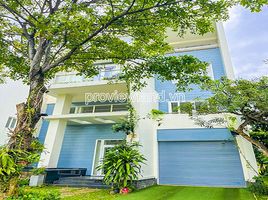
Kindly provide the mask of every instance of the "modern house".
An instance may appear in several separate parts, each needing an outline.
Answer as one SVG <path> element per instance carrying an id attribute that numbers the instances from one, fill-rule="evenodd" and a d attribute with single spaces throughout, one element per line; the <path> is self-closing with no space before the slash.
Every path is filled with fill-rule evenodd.
<path id="1" fill-rule="evenodd" d="M 141 144 L 140 150 L 147 160 L 146 165 L 142 165 L 142 174 L 140 180 L 145 182 L 149 180 L 159 184 L 176 185 L 243 187 L 256 175 L 257 167 L 252 145 L 239 136 L 235 136 L 225 127 L 218 127 L 209 129 L 199 126 L 182 110 L 175 109 L 187 102 L 191 102 L 193 106 L 193 112 L 197 109 L 201 99 L 205 99 L 211 94 L 196 87 L 192 91 L 184 93 L 177 93 L 174 81 L 168 81 L 162 82 L 156 78 L 147 79 L 147 86 L 138 92 L 130 92 L 131 97 L 139 97 L 138 101 L 131 102 L 139 116 L 144 119 L 138 121 L 134 140 Z M 115 133 L 111 130 L 112 125 L 127 117 L 128 113 L 126 98 L 128 94 L 126 83 L 121 81 L 113 82 L 106 79 L 111 79 L 120 73 L 120 66 L 107 62 L 100 62 L 104 70 L 97 76 L 89 79 L 72 73 L 58 73 L 50 86 L 48 95 L 54 98 L 43 105 L 43 110 L 47 115 L 43 120 L 38 136 L 41 142 L 45 144 L 46 152 L 42 153 L 38 166 L 53 169 L 86 169 L 86 177 L 101 177 L 104 172 L 96 170 L 106 151 L 127 137 L 122 133 Z M 222 24 L 217 22 L 215 32 L 206 34 L 202 36 L 188 34 L 183 38 L 178 37 L 176 33 L 169 31 L 167 41 L 173 48 L 174 52 L 167 52 L 167 56 L 177 56 L 187 54 L 192 55 L 204 61 L 209 62 L 208 73 L 213 79 L 218 79 L 224 75 L 233 80 L 234 76 Z M 157 109 L 166 112 L 160 126 L 155 120 L 145 117 L 153 109 Z M 110 94 L 109 102 L 103 98 L 104 94 Z M 99 102 L 93 101 L 92 96 L 98 95 Z M 207 119 L 215 117 L 215 115 L 202 116 Z"/>

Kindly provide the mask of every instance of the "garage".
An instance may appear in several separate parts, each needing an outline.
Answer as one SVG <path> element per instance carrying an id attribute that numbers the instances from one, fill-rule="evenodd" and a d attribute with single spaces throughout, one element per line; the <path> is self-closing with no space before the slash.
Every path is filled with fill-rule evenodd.
<path id="1" fill-rule="evenodd" d="M 205 186 L 241 187 L 245 187 L 245 182 L 239 153 L 232 134 L 226 129 L 170 129 L 166 130 L 158 130 L 158 141 L 159 163 L 159 184 L 170 185 L 182 185 Z"/>

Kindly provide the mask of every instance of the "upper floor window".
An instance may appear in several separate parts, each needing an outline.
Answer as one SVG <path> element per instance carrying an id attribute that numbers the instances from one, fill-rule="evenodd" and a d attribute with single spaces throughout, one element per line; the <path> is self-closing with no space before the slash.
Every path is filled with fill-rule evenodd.
<path id="1" fill-rule="evenodd" d="M 211 63 L 207 66 L 207 75 L 213 80 L 214 80 L 214 76 L 213 67 Z"/>
<path id="2" fill-rule="evenodd" d="M 208 63 L 210 64 L 208 65 L 206 70 L 207 74 L 207 76 L 209 76 L 212 80 L 216 79 L 214 77 L 214 75 L 212 63 Z M 177 80 L 173 80 L 171 81 L 173 84 L 177 84 L 179 82 Z"/>
<path id="3" fill-rule="evenodd" d="M 202 113 L 206 110 L 208 105 L 206 101 L 186 101 L 184 102 L 169 102 L 169 113 L 173 113 L 188 114 L 192 114 L 196 112 Z"/>

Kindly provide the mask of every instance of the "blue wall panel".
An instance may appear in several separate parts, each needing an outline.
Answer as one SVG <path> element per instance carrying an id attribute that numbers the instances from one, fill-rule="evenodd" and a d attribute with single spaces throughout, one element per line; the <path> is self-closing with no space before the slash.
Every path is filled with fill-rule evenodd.
<path id="1" fill-rule="evenodd" d="M 211 63 L 213 68 L 214 77 L 215 79 L 219 79 L 221 77 L 226 75 L 224 66 L 223 62 L 219 48 L 213 48 L 211 49 L 199 50 L 186 52 L 169 54 L 167 55 L 170 56 L 191 55 L 196 57 L 200 59 L 201 61 L 205 61 Z M 170 81 L 165 81 L 163 82 L 157 79 L 156 78 L 155 85 L 156 90 L 159 94 L 163 94 L 163 90 L 165 92 L 165 96 L 164 98 L 165 102 L 160 102 L 159 105 L 159 110 L 161 110 L 165 112 L 168 112 L 168 105 L 167 101 L 172 101 L 172 99 L 176 93 L 181 93 L 176 91 L 176 87 L 175 84 Z M 193 100 L 197 98 L 206 98 L 210 96 L 212 94 L 209 92 L 200 90 L 197 86 L 192 86 L 193 90 L 189 92 L 183 93 L 186 101 Z"/>
<path id="2" fill-rule="evenodd" d="M 212 129 L 206 128 L 198 128 L 194 129 L 168 129 L 158 130 L 157 133 L 157 137 L 158 141 L 217 141 L 230 140 L 234 140 L 234 139 L 231 133 L 228 129 L 216 128 L 210 128 Z"/>
<path id="3" fill-rule="evenodd" d="M 38 137 L 39 140 L 43 145 L 44 143 L 47 132 L 49 124 L 49 121 L 47 120 L 43 120 L 42 124 Z M 53 113 L 54 108 L 55 104 L 47 104 L 46 114 L 48 115 L 52 115 Z"/>
<path id="4" fill-rule="evenodd" d="M 86 125 L 76 126 L 72 125 L 66 127 L 64 138 L 59 159 L 58 164 L 58 168 L 87 168 L 87 174 L 90 175 L 91 173 L 92 166 L 94 154 L 96 139 L 124 139 L 125 135 L 122 133 L 114 133 L 111 128 L 112 125 L 108 124 L 103 124 L 101 125 Z"/>

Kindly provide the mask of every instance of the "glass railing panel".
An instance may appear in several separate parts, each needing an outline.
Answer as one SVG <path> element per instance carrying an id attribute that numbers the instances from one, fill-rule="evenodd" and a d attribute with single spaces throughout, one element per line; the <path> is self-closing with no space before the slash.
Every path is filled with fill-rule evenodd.
<path id="1" fill-rule="evenodd" d="M 57 75 L 55 76 L 54 83 L 58 84 L 69 83 L 78 83 L 85 82 L 98 81 L 102 80 L 109 79 L 117 78 L 119 75 L 121 71 L 118 69 L 119 70 L 101 71 L 99 75 L 92 77 L 88 78 L 84 76 L 80 76 L 75 74 L 71 74 Z"/>
<path id="2" fill-rule="evenodd" d="M 96 113 L 97 112 L 111 112 L 111 105 L 96 105 L 95 108 L 94 112 Z"/>

